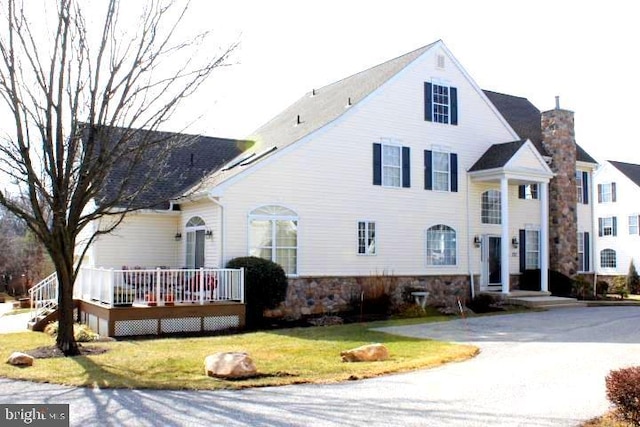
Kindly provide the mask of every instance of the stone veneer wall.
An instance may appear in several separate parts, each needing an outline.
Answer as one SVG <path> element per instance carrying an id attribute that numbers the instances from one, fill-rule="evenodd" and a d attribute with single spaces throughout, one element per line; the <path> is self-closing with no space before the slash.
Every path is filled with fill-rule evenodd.
<path id="1" fill-rule="evenodd" d="M 574 112 L 556 109 L 541 113 L 541 122 L 543 145 L 552 158 L 550 166 L 556 176 L 551 179 L 549 186 L 549 268 L 571 277 L 577 272 L 577 203 L 576 180 L 576 158 L 577 160 L 574 127 Z"/>
<path id="2" fill-rule="evenodd" d="M 266 317 L 298 319 L 304 316 L 314 315 L 333 314 L 350 310 L 353 299 L 359 299 L 362 293 L 366 296 L 378 296 L 383 293 L 390 296 L 392 308 L 413 301 L 410 292 L 415 291 L 429 291 L 428 305 L 435 306 L 457 307 L 457 297 L 465 304 L 469 299 L 470 292 L 469 283 L 469 276 L 454 275 L 450 276 L 400 276 L 374 275 L 357 277 L 311 277 L 289 278 L 286 300 L 275 309 L 265 311 Z"/>

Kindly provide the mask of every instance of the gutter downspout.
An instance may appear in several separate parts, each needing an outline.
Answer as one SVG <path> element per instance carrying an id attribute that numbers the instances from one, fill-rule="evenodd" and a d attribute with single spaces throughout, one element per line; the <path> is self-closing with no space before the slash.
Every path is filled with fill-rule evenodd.
<path id="1" fill-rule="evenodd" d="M 475 297 L 475 292 L 474 275 L 472 270 L 471 261 L 471 234 L 470 203 L 469 197 L 470 187 L 470 178 L 467 172 L 466 200 L 467 222 L 467 234 L 466 238 L 467 250 L 467 260 L 470 279 L 470 283 L 471 297 L 472 301 Z"/>
<path id="2" fill-rule="evenodd" d="M 225 228 L 226 223 L 224 213 L 224 204 L 218 200 L 213 197 L 209 193 L 208 197 L 210 201 L 211 201 L 220 207 L 220 255 L 221 269 L 224 265 L 225 256 L 224 258 L 225 241 L 226 234 L 225 232 Z"/>

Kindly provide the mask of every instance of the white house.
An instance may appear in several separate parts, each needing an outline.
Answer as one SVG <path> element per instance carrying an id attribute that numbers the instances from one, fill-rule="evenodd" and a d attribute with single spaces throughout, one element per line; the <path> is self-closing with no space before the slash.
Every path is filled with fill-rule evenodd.
<path id="1" fill-rule="evenodd" d="M 289 306 L 298 313 L 321 312 L 337 300 L 342 302 L 363 277 L 375 275 L 394 276 L 399 286 L 423 286 L 436 294 L 469 297 L 469 288 L 509 293 L 523 269 L 555 269 L 571 276 L 578 271 L 591 272 L 593 216 L 589 194 L 596 161 L 574 143 L 572 112 L 558 108 L 542 113 L 526 99 L 481 89 L 441 40 L 331 84 L 312 90 L 248 137 L 255 144 L 220 163 L 221 156 L 210 155 L 216 162 L 197 191 L 184 187 L 170 195 L 166 209 L 144 211 L 130 216 L 117 231 L 96 241 L 85 260 L 90 265 L 120 268 L 124 265 L 221 266 L 234 257 L 252 255 L 271 259 L 282 265 L 290 277 Z M 203 138 L 209 154 L 218 146 L 228 148 L 234 141 Z M 208 157 L 194 149 L 190 161 L 207 163 Z M 548 289 L 547 275 L 542 273 L 541 290 Z"/>
<path id="2" fill-rule="evenodd" d="M 598 275 L 607 276 L 626 275 L 632 260 L 637 268 L 640 264 L 640 203 L 640 165 L 607 160 L 596 172 L 594 178 L 597 201 L 595 205 L 595 214 L 597 231 L 596 252 L 598 261 L 596 271 Z"/>

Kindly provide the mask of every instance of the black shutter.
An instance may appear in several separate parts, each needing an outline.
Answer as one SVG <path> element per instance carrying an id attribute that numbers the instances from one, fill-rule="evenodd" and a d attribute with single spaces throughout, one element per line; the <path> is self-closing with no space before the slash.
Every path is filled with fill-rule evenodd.
<path id="1" fill-rule="evenodd" d="M 519 199 L 525 199 L 525 189 L 526 189 L 525 185 L 519 185 L 518 188 L 518 195 Z"/>
<path id="2" fill-rule="evenodd" d="M 617 183 L 613 182 L 611 184 L 612 202 L 616 202 L 616 184 Z"/>
<path id="3" fill-rule="evenodd" d="M 457 154 L 451 152 L 450 157 L 450 171 L 451 177 L 450 188 L 452 192 L 458 192 L 458 165 Z"/>
<path id="4" fill-rule="evenodd" d="M 380 143 L 373 143 L 373 185 L 382 185 L 382 148 Z"/>
<path id="5" fill-rule="evenodd" d="M 612 236 L 617 236 L 617 217 L 613 217 L 612 220 Z"/>
<path id="6" fill-rule="evenodd" d="M 424 98 L 425 112 L 425 121 L 433 121 L 432 114 L 433 110 L 432 103 L 432 84 L 428 82 L 424 82 L 424 94 L 425 100 Z"/>
<path id="7" fill-rule="evenodd" d="M 602 184 L 598 184 L 597 186 L 598 194 L 598 203 L 602 203 Z"/>
<path id="8" fill-rule="evenodd" d="M 584 271 L 590 271 L 590 240 L 588 231 L 583 233 L 584 237 L 584 246 L 583 244 L 584 252 Z"/>
<path id="9" fill-rule="evenodd" d="M 598 236 L 601 237 L 603 236 L 603 218 L 598 218 Z"/>
<path id="10" fill-rule="evenodd" d="M 407 188 L 411 187 L 410 186 L 410 147 L 402 147 L 402 187 Z"/>
<path id="11" fill-rule="evenodd" d="M 520 257 L 519 261 L 520 267 L 520 272 L 522 273 L 525 271 L 526 267 L 526 232 L 524 229 L 520 229 L 519 232 L 519 245 L 520 243 L 519 250 L 520 248 L 519 253 Z"/>
<path id="12" fill-rule="evenodd" d="M 424 172 L 425 184 L 425 190 L 432 190 L 433 186 L 432 175 L 432 151 L 428 150 L 424 150 L 424 166 L 425 174 Z"/>
<path id="13" fill-rule="evenodd" d="M 457 97 L 457 89 L 453 87 L 450 87 L 450 124 L 452 125 L 456 125 L 458 124 L 458 120 Z"/>
<path id="14" fill-rule="evenodd" d="M 583 204 L 588 204 L 589 202 L 589 184 L 588 180 L 589 176 L 588 172 L 583 171 L 582 174 L 583 195 Z"/>

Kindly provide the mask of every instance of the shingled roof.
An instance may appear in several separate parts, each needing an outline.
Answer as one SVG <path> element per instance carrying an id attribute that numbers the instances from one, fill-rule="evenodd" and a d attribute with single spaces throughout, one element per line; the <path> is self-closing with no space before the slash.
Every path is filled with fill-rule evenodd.
<path id="1" fill-rule="evenodd" d="M 632 181 L 638 186 L 640 186 L 640 165 L 609 160 L 610 165 L 611 164 L 619 170 Z"/>
<path id="2" fill-rule="evenodd" d="M 549 156 L 542 143 L 541 120 L 541 112 L 526 98 L 509 95 L 491 91 L 483 90 L 485 94 L 518 135 L 521 139 L 529 139 L 543 156 Z M 590 163 L 597 163 L 597 161 L 592 157 L 578 144 L 576 144 L 577 154 L 577 160 Z"/>
<path id="3" fill-rule="evenodd" d="M 469 171 L 472 172 L 482 170 L 487 170 L 504 167 L 507 163 L 524 144 L 527 140 L 520 140 L 511 142 L 492 145 L 470 169 Z"/>
<path id="4" fill-rule="evenodd" d="M 134 130 L 140 133 L 132 137 L 132 144 L 144 138 L 145 143 L 161 141 L 168 151 L 158 157 L 147 151 L 145 158 L 132 170 L 126 166 L 126 158 L 110 172 L 103 190 L 96 201 L 98 204 L 110 202 L 120 197 L 116 194 L 125 178 L 130 180 L 125 193 L 133 193 L 146 183 L 150 174 L 156 174 L 147 188 L 143 189 L 131 205 L 124 201 L 116 206 L 135 208 L 167 209 L 170 205 L 170 201 L 178 198 L 199 184 L 203 178 L 221 169 L 230 161 L 252 146 L 252 141 L 229 139 L 158 131 Z M 113 142 L 131 130 L 123 128 L 105 127 L 101 135 L 107 135 L 106 139 Z"/>

